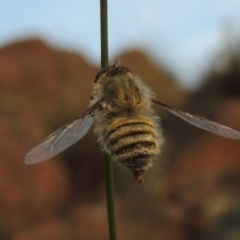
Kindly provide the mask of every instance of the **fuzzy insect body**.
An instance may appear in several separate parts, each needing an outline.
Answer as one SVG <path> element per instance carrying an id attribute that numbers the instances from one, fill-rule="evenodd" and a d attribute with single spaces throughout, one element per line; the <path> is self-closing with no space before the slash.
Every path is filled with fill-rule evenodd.
<path id="1" fill-rule="evenodd" d="M 94 117 L 95 125 L 95 131 L 98 136 L 98 140 L 103 150 L 111 156 L 112 160 L 117 162 L 133 173 L 134 176 L 139 183 L 143 183 L 144 177 L 144 172 L 151 166 L 153 161 L 160 154 L 160 148 L 163 143 L 163 139 L 160 127 L 160 119 L 154 112 L 152 108 L 152 102 L 150 99 L 154 98 L 153 94 L 147 86 L 139 79 L 132 74 L 131 71 L 125 68 L 119 68 L 113 72 L 115 73 L 107 72 L 102 74 L 96 81 L 94 88 L 92 104 L 102 99 L 101 104 L 101 108 L 96 112 Z"/>

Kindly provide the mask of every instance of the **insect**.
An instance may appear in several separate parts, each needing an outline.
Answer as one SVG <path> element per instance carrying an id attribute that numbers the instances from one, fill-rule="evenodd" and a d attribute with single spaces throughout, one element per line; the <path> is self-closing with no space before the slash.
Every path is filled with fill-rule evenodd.
<path id="1" fill-rule="evenodd" d="M 94 88 L 90 101 L 90 105 L 88 110 L 71 122 L 65 125 L 41 141 L 26 153 L 25 164 L 34 164 L 48 159 L 53 157 L 75 143 L 86 134 L 94 121 L 95 131 L 98 137 L 97 141 L 103 150 L 111 156 L 112 160 L 119 163 L 132 173 L 139 184 L 143 184 L 144 180 L 144 174 L 159 154 L 164 141 L 160 124 L 160 118 L 153 112 L 152 105 L 155 104 L 160 105 L 173 114 L 181 118 L 191 124 L 197 127 L 227 138 L 236 139 L 240 139 L 240 132 L 231 128 L 201 117 L 192 115 L 188 113 L 169 106 L 155 99 L 153 92 L 137 77 L 133 75 L 132 71 L 125 66 L 114 64 L 100 70 L 97 74 L 93 84 Z"/>

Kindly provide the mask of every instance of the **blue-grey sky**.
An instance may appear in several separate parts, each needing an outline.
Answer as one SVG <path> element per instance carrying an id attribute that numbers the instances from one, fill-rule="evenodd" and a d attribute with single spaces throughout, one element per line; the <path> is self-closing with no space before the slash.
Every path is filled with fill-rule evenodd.
<path id="1" fill-rule="evenodd" d="M 112 59 L 120 52 L 133 48 L 144 48 L 158 63 L 163 62 L 180 80 L 182 86 L 193 87 L 197 85 L 201 74 L 206 70 L 211 62 L 226 44 L 228 40 L 226 32 L 235 38 L 240 37 L 240 0 L 132 0 L 126 1 L 108 0 L 109 12 L 109 54 Z M 99 25 L 99 0 L 34 0 L 0 0 L 0 46 L 4 46 L 10 42 L 31 37 L 40 37 L 54 46 L 77 51 L 84 54 L 90 62 L 98 64 L 100 60 Z"/>

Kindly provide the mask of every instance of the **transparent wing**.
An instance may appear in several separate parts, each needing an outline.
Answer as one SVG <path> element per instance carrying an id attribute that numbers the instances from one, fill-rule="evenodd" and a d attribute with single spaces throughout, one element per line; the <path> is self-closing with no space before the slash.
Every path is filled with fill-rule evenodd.
<path id="1" fill-rule="evenodd" d="M 175 108 L 169 106 L 163 103 L 156 100 L 153 100 L 151 101 L 162 106 L 170 112 L 175 115 L 186 121 L 191 124 L 197 127 L 213 133 L 227 138 L 236 139 L 240 139 L 240 132 L 234 129 L 229 127 L 215 122 L 199 116 L 195 116 L 188 113 Z"/>
<path id="2" fill-rule="evenodd" d="M 36 145 L 29 150 L 25 157 L 25 164 L 32 164 L 40 162 L 48 159 L 53 157 L 66 149 L 75 143 L 85 135 L 89 130 L 92 125 L 93 121 L 92 112 L 98 107 L 97 103 L 90 108 L 82 115 L 76 118 L 76 119 L 60 128 L 45 138 Z"/>

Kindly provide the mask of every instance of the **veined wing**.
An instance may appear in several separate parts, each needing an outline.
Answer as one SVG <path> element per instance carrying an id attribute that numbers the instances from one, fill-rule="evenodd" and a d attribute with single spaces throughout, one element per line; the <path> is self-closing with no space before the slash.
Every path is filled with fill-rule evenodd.
<path id="1" fill-rule="evenodd" d="M 175 108 L 169 106 L 161 102 L 156 100 L 152 100 L 152 102 L 158 104 L 162 106 L 170 112 L 191 124 L 197 127 L 213 133 L 227 138 L 236 139 L 240 139 L 240 132 L 234 129 L 229 127 L 199 116 L 192 115 L 188 113 Z"/>
<path id="2" fill-rule="evenodd" d="M 25 164 L 32 164 L 40 162 L 46 160 L 55 156 L 81 139 L 89 130 L 92 125 L 93 121 L 93 114 L 94 110 L 98 107 L 98 102 L 97 102 L 83 114 L 71 122 L 63 126 L 45 138 L 29 150 L 25 157 Z"/>

